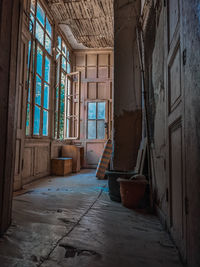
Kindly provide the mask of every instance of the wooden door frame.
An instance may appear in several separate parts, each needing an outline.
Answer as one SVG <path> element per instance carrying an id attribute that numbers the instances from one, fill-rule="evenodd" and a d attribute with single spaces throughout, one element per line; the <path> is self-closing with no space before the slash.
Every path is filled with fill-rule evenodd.
<path id="1" fill-rule="evenodd" d="M 183 46 L 181 38 L 182 30 L 181 32 L 182 6 L 182 0 L 178 0 L 179 6 L 179 19 L 173 36 L 171 42 L 169 36 L 169 5 L 168 7 L 169 0 L 166 1 L 165 18 L 165 71 L 164 69 L 165 75 L 166 101 L 166 139 L 167 143 L 166 158 L 166 167 L 168 195 L 168 214 L 167 225 L 173 238 L 176 240 L 173 229 L 172 224 L 172 206 L 173 202 L 172 197 L 171 182 L 171 162 L 170 158 L 171 150 L 171 138 L 170 134 L 179 127 L 181 126 L 181 144 L 182 176 L 182 199 L 183 219 L 182 223 L 184 236 L 184 243 L 180 249 L 180 243 L 179 246 L 180 252 L 184 260 L 186 260 L 187 250 L 187 231 L 186 233 L 187 225 L 187 218 L 185 210 L 186 188 L 185 163 L 185 157 L 184 134 L 185 121 L 184 106 L 184 97 L 183 74 L 183 62 L 182 56 Z M 170 98 L 169 85 L 169 68 L 175 57 L 179 49 L 180 56 L 180 82 L 181 90 L 180 95 L 170 107 L 169 96 Z"/>
<path id="2" fill-rule="evenodd" d="M 15 160 L 16 126 L 17 114 L 16 87 L 17 81 L 18 79 L 19 49 L 21 30 L 21 23 L 20 23 L 23 6 L 22 2 L 19 0 L 11 1 L 13 0 L 2 0 L 1 6 L 0 25 L 0 47 L 4 49 L 0 49 L 0 76 L 1 84 L 0 97 L 1 101 L 0 114 L 0 127 L 1 131 L 0 135 L 0 148 L 1 146 L 0 155 L 0 236 L 7 230 L 11 222 L 12 201 Z"/>

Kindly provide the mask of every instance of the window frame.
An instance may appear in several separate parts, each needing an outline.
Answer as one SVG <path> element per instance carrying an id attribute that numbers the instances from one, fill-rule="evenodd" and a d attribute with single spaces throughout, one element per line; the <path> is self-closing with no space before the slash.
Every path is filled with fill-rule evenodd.
<path id="1" fill-rule="evenodd" d="M 61 111 L 60 113 L 61 107 L 61 93 L 62 87 L 61 89 L 62 83 L 62 74 L 66 76 L 70 74 L 70 75 L 74 75 L 72 71 L 72 54 L 71 47 L 63 36 L 61 32 L 58 30 L 56 36 L 56 47 L 55 49 L 56 53 L 55 57 L 56 67 L 56 76 L 54 93 L 55 97 L 54 102 L 54 123 L 53 138 L 56 140 L 75 140 L 79 138 L 80 134 L 79 135 L 78 133 L 76 137 L 66 137 L 66 132 L 65 111 L 62 116 L 64 116 L 63 135 L 62 135 L 60 131 L 61 117 Z M 62 64 L 63 60 L 63 57 L 66 61 L 66 68 L 64 69 Z M 60 38 L 61 42 L 61 49 L 58 48 L 58 38 Z M 63 42 L 66 48 L 66 54 L 64 54 L 62 49 L 63 45 Z M 57 97 L 57 89 L 58 91 L 58 100 Z M 68 64 L 70 67 L 69 71 L 68 69 Z M 73 82 L 72 81 L 71 86 L 73 86 Z M 59 52 L 58 56 L 57 57 L 57 52 Z M 58 82 L 57 80 L 57 76 L 59 80 Z M 60 70 L 57 72 L 58 68 Z M 64 98 L 64 102 L 66 101 Z M 66 81 L 65 84 L 66 86 Z"/>
<path id="2" fill-rule="evenodd" d="M 30 79 L 27 95 L 26 112 L 26 124 L 27 122 L 27 112 L 28 104 L 30 108 L 29 113 L 29 132 L 26 132 L 26 139 L 33 138 L 40 138 L 49 139 L 51 135 L 51 119 L 50 121 L 51 113 L 52 83 L 52 75 L 53 67 L 52 63 L 53 61 L 54 31 L 55 31 L 54 27 L 53 22 L 48 11 L 41 1 L 35 0 L 34 8 L 35 6 L 35 12 L 33 13 L 31 9 L 31 2 L 30 5 L 30 15 L 34 20 L 32 33 L 29 27 L 29 31 L 31 35 L 32 50 L 31 61 L 31 69 L 29 74 L 31 78 Z M 36 106 L 40 108 L 40 117 L 39 130 L 39 134 L 34 134 L 34 128 L 35 108 Z M 36 81 L 37 75 L 41 80 L 41 98 L 40 105 L 36 103 Z M 37 71 L 37 52 L 38 46 L 42 51 L 42 77 Z M 42 27 L 44 34 L 43 41 L 42 45 L 36 37 L 36 23 L 39 23 L 40 27 Z M 38 3 L 42 9 L 44 13 L 44 24 L 43 26 L 37 17 L 37 7 Z M 46 57 L 48 57 L 50 70 L 49 71 L 49 81 L 45 81 L 45 71 Z M 48 127 L 47 129 L 48 133 L 46 136 L 44 133 L 44 121 L 43 123 L 44 115 L 44 111 L 48 111 L 48 117 L 47 122 Z M 48 96 L 48 108 L 45 107 L 44 102 L 45 85 L 47 85 L 49 89 Z M 46 48 L 46 37 L 47 35 L 51 42 L 51 54 Z M 51 36 L 49 33 L 46 26 L 48 20 L 51 27 Z M 27 100 L 30 93 L 30 101 Z"/>
<path id="3" fill-rule="evenodd" d="M 109 132 L 109 121 L 108 114 L 109 116 L 108 110 L 109 100 L 100 99 L 96 99 L 92 100 L 88 99 L 86 102 L 86 140 L 89 141 L 94 141 L 99 140 L 97 141 L 107 140 L 109 135 L 108 130 Z M 97 119 L 97 107 L 98 105 L 96 104 L 96 119 L 88 119 L 88 104 L 90 103 L 101 103 L 101 102 L 105 103 L 105 116 L 104 123 L 108 124 L 107 125 L 107 127 L 104 127 L 105 131 L 104 139 L 98 139 L 97 136 L 98 136 L 97 127 L 97 121 L 101 121 L 104 119 Z M 91 120 L 96 121 L 96 139 L 88 138 L 88 121 L 93 121 Z"/>

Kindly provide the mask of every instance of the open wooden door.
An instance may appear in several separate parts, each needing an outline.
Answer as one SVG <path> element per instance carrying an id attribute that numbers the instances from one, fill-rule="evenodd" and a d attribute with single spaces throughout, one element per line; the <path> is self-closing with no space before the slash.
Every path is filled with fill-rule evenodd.
<path id="1" fill-rule="evenodd" d="M 18 190 L 21 189 L 22 185 L 22 179 L 23 161 L 23 157 L 24 143 L 25 135 L 26 107 L 26 102 L 28 90 L 28 55 L 30 58 L 30 50 L 31 50 L 29 46 L 30 35 L 28 27 L 29 27 L 29 21 L 25 14 L 23 14 L 23 19 L 22 32 L 20 48 L 20 57 L 19 76 L 19 80 L 17 94 L 17 102 L 18 109 L 17 114 L 17 134 L 16 141 L 15 162 L 14 185 L 14 190 Z M 29 53 L 28 51 L 29 48 Z"/>
<path id="2" fill-rule="evenodd" d="M 12 206 L 13 181 L 14 171 L 14 158 L 16 134 L 16 95 L 17 89 L 16 87 L 18 74 L 19 52 L 19 37 L 21 33 L 20 18 L 21 9 L 19 0 L 11 1 L 13 0 L 3 0 L 1 3 L 0 15 L 1 19 L 0 28 L 0 35 L 4 38 L 0 38 L 0 79 L 1 83 L 0 98 L 0 166 L 0 235 L 4 234 L 11 222 Z"/>
<path id="3" fill-rule="evenodd" d="M 185 255 L 186 243 L 186 216 L 187 210 L 185 209 L 186 203 L 185 193 L 184 158 L 184 93 L 181 84 L 182 70 L 182 66 L 184 63 L 182 59 L 182 48 L 180 44 L 180 23 L 181 1 L 167 0 L 167 15 L 168 25 L 167 32 L 168 46 L 166 58 L 167 62 L 167 97 L 167 117 L 168 151 L 168 164 L 167 164 L 169 188 L 169 214 L 170 220 L 169 224 L 173 238 L 174 238 L 184 258 Z"/>

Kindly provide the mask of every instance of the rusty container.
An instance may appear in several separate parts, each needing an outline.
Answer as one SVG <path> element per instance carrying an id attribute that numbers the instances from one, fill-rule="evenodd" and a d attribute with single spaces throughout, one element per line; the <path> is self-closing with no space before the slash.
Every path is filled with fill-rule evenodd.
<path id="1" fill-rule="evenodd" d="M 147 184 L 148 184 L 147 180 L 136 180 L 138 179 L 131 180 L 127 180 L 119 178 L 118 181 L 120 184 L 120 192 L 122 203 L 125 207 L 130 208 L 139 208 L 140 203 L 142 200 L 144 196 Z"/>

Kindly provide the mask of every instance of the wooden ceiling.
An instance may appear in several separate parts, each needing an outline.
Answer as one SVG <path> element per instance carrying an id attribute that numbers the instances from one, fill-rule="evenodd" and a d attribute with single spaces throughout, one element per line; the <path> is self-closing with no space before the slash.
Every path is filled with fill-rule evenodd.
<path id="1" fill-rule="evenodd" d="M 113 21 L 113 0 L 47 0 L 49 6 L 55 18 L 59 24 L 65 24 L 69 26 L 77 42 L 82 44 L 88 48 L 104 48 L 113 47 L 114 38 Z"/>

